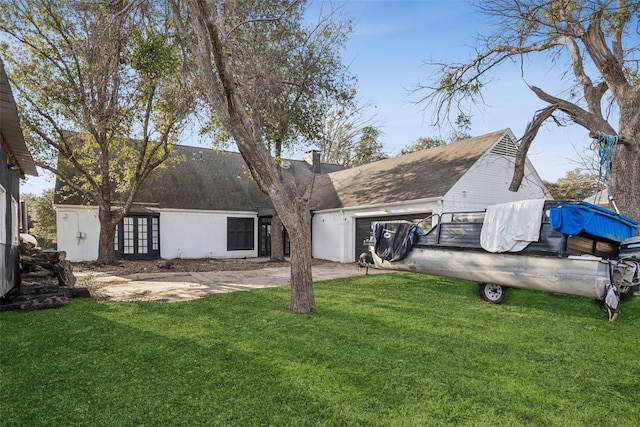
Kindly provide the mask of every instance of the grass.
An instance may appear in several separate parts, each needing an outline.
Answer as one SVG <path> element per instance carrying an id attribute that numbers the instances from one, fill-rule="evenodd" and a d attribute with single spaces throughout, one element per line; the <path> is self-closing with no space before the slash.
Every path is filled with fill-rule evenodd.
<path id="1" fill-rule="evenodd" d="M 640 297 L 625 302 L 618 320 L 611 325 L 597 303 L 588 300 L 513 289 L 502 306 L 480 302 L 474 283 L 409 273 L 397 273 L 320 282 L 315 285 L 318 312 L 312 316 L 299 316 L 286 311 L 290 292 L 285 287 L 211 296 L 194 302 L 157 304 L 129 303 L 102 303 L 81 299 L 61 309 L 0 314 L 0 426 L 360 426 L 473 425 L 602 425 L 633 426 L 640 424 L 640 362 Z"/>

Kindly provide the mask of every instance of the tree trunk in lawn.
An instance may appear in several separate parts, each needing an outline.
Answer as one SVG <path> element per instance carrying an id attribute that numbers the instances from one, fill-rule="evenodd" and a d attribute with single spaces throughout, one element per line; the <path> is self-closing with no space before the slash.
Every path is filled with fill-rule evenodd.
<path id="1" fill-rule="evenodd" d="M 612 163 L 612 195 L 617 206 L 621 213 L 634 219 L 640 221 L 640 136 L 637 136 L 629 141 L 626 137 L 624 143 L 619 143 L 616 152 L 615 157 Z"/>
<path id="2" fill-rule="evenodd" d="M 268 87 L 253 86 L 253 71 L 241 68 L 244 60 L 232 61 L 234 48 L 226 44 L 229 34 L 222 34 L 219 29 L 225 27 L 217 22 L 215 17 L 222 17 L 222 2 L 211 3 L 197 0 L 187 0 L 183 2 L 171 1 L 179 29 L 194 55 L 197 77 L 202 84 L 204 95 L 221 123 L 232 136 L 253 178 L 260 189 L 269 196 L 276 211 L 289 233 L 291 244 L 291 279 L 292 297 L 289 309 L 295 313 L 306 314 L 316 311 L 311 270 L 311 224 L 308 200 L 285 188 L 280 178 L 280 167 L 265 144 L 262 126 L 261 107 L 253 104 Z M 188 31 L 183 25 L 182 12 L 186 13 Z M 280 230 L 272 230 L 272 235 Z M 242 73 L 248 71 L 248 76 Z"/>
<path id="3" fill-rule="evenodd" d="M 242 131 L 249 127 L 244 124 L 247 119 L 244 110 L 236 110 L 237 115 L 232 116 L 229 128 L 237 131 L 235 139 L 241 154 L 254 179 L 262 190 L 270 197 L 276 212 L 289 234 L 291 246 L 291 301 L 288 309 L 299 314 L 308 314 L 314 312 L 316 308 L 313 289 L 311 249 L 311 216 L 308 199 L 300 197 L 293 193 L 287 191 L 279 177 L 279 168 L 273 160 L 269 152 L 261 140 L 258 132 L 251 134 Z M 282 231 L 272 229 L 272 234 Z"/>
<path id="4" fill-rule="evenodd" d="M 99 218 L 100 226 L 98 250 L 98 257 L 96 261 L 99 264 L 108 264 L 112 265 L 117 263 L 116 262 L 114 243 L 116 224 L 112 219 L 110 209 L 101 207 L 99 209 Z"/>
<path id="5" fill-rule="evenodd" d="M 311 215 L 307 203 L 303 202 L 296 202 L 295 212 L 288 216 L 291 221 L 285 221 L 287 229 L 291 231 L 289 235 L 291 247 L 291 298 L 289 308 L 292 312 L 303 314 L 314 312 L 316 307 L 313 289 L 312 270 L 311 243 Z"/>
<path id="6" fill-rule="evenodd" d="M 275 211 L 271 221 L 271 252 L 270 256 L 272 260 L 277 261 L 285 261 L 284 253 L 284 249 L 283 226 L 282 221 Z"/>

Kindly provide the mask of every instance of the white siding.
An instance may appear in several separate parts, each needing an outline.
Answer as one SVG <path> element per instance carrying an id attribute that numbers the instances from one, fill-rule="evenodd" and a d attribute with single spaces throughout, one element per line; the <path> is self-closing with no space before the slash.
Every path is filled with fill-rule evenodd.
<path id="1" fill-rule="evenodd" d="M 510 192 L 509 188 L 513 175 L 514 161 L 512 157 L 503 156 L 487 153 L 475 164 L 468 171 L 445 195 L 444 210 L 450 212 L 463 211 L 484 210 L 487 206 L 499 203 L 529 199 L 550 198 L 548 192 L 528 162 L 525 171 L 525 177 L 518 192 Z"/>
<path id="2" fill-rule="evenodd" d="M 323 213 L 314 213 L 312 220 L 312 257 L 317 258 L 340 262 L 347 258 L 345 252 L 348 246 L 345 242 L 349 236 L 354 234 L 354 226 L 348 216 L 343 215 L 343 211 L 332 211 Z"/>
<path id="3" fill-rule="evenodd" d="M 402 203 L 393 203 L 368 207 L 361 207 L 335 210 L 315 211 L 312 221 L 312 254 L 313 258 L 325 259 L 337 262 L 346 263 L 353 262 L 354 256 L 355 236 L 356 218 L 393 216 L 406 215 L 427 212 L 440 212 L 441 204 L 438 199 L 421 200 Z"/>
<path id="4" fill-rule="evenodd" d="M 76 207 L 56 205 L 57 243 L 58 250 L 67 251 L 67 258 L 71 261 L 92 261 L 96 260 L 98 255 L 99 228 L 98 212 L 97 208 L 91 207 Z"/>
<path id="5" fill-rule="evenodd" d="M 161 257 L 166 259 L 179 258 L 231 258 L 256 257 L 258 245 L 257 239 L 258 233 L 257 214 L 242 212 L 193 211 L 181 210 L 160 210 L 160 245 Z M 97 259 L 98 251 L 99 232 L 100 228 L 97 209 L 91 207 L 69 206 L 57 205 L 56 210 L 58 249 L 67 251 L 67 258 L 71 261 L 93 261 Z M 227 251 L 227 217 L 235 217 L 254 218 L 254 250 Z"/>
<path id="6" fill-rule="evenodd" d="M 179 258 L 230 258 L 257 257 L 258 241 L 257 243 L 258 229 L 257 215 L 244 212 L 189 211 L 185 210 L 160 210 L 160 243 L 161 257 L 166 259 Z M 254 250 L 232 251 L 227 251 L 227 217 L 254 218 Z"/>
<path id="7" fill-rule="evenodd" d="M 18 203 L 13 196 L 11 199 L 11 219 L 12 223 L 11 230 L 12 228 L 12 233 L 10 241 L 11 241 L 11 245 L 16 246 L 20 245 L 19 234 L 19 207 Z"/>
<path id="8" fill-rule="evenodd" d="M 6 232 L 6 224 L 5 222 L 7 218 L 6 205 L 7 204 L 6 197 L 6 190 L 0 184 L 0 244 L 5 244 L 8 246 L 10 245 L 10 241 L 7 239 Z M 4 256 L 1 258 L 4 259 Z"/>
<path id="9" fill-rule="evenodd" d="M 13 285 L 6 282 L 8 267 L 6 264 L 6 260 L 10 250 L 10 244 L 6 239 L 6 222 L 7 218 L 6 209 L 6 191 L 2 185 L 0 185 L 0 297 L 4 296 L 7 291 L 10 290 Z"/>

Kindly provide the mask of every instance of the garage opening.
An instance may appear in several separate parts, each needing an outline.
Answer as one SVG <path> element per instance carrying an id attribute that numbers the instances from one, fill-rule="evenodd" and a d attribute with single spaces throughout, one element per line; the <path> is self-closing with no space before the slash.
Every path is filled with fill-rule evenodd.
<path id="1" fill-rule="evenodd" d="M 368 251 L 368 247 L 363 242 L 369 238 L 371 233 L 371 224 L 376 221 L 405 220 L 416 223 L 432 214 L 429 212 L 416 214 L 406 215 L 384 216 L 356 218 L 355 244 L 354 253 L 354 261 L 357 261 L 360 254 Z M 426 223 L 422 223 L 421 227 L 429 229 L 430 223 L 430 219 Z"/>

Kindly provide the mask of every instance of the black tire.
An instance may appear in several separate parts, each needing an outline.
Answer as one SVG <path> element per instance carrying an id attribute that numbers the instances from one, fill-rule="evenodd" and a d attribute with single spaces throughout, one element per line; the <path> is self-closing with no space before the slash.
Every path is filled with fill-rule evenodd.
<path id="1" fill-rule="evenodd" d="M 507 287 L 500 285 L 488 283 L 479 283 L 479 289 L 480 295 L 483 300 L 495 304 L 499 304 L 503 303 L 506 297 Z"/>

